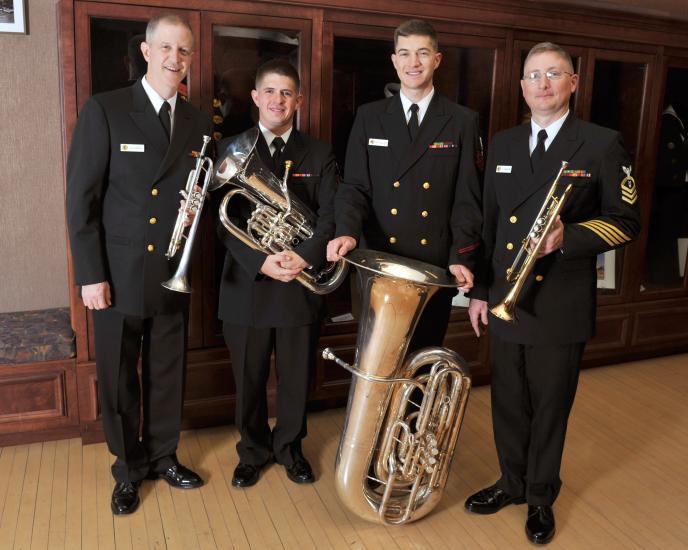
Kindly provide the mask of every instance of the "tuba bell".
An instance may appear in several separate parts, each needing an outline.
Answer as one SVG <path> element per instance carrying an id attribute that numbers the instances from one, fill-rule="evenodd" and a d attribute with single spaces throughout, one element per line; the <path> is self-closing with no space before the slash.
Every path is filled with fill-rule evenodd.
<path id="1" fill-rule="evenodd" d="M 371 250 L 353 250 L 343 259 L 357 267 L 363 301 L 358 331 L 355 366 L 336 357 L 328 347 L 323 352 L 323 358 L 332 360 L 353 374 L 344 429 L 340 440 L 335 469 L 335 483 L 339 497 L 349 509 L 361 518 L 379 523 L 401 524 L 416 520 L 428 514 L 439 501 L 447 480 L 472 383 L 465 363 L 454 351 L 439 347 L 419 349 L 404 360 L 405 353 L 418 320 L 429 299 L 439 288 L 457 286 L 442 269 L 425 263 Z"/>
<path id="2" fill-rule="evenodd" d="M 506 279 L 512 286 L 506 297 L 498 304 L 490 309 L 491 313 L 499 319 L 512 323 L 517 321 L 515 313 L 516 303 L 526 281 L 533 268 L 545 238 L 549 233 L 556 218 L 560 213 L 572 188 L 570 183 L 559 196 L 555 194 L 561 176 L 568 163 L 567 161 L 562 161 L 561 167 L 550 188 L 543 204 L 521 246 L 518 253 L 511 266 L 507 271 Z M 538 238 L 538 242 L 531 247 L 532 240 Z"/>
<path id="3" fill-rule="evenodd" d="M 317 217 L 308 207 L 288 192 L 287 183 L 291 161 L 287 161 L 284 178 L 280 180 L 262 163 L 256 150 L 260 129 L 251 128 L 234 139 L 217 162 L 211 191 L 226 183 L 235 187 L 224 196 L 219 209 L 219 217 L 225 229 L 246 245 L 269 255 L 292 250 L 302 242 L 313 236 Z M 335 290 L 343 281 L 347 272 L 347 264 L 341 260 L 337 262 L 328 262 L 322 270 L 307 267 L 296 277 L 297 281 L 316 294 L 326 294 Z M 245 230 L 239 227 L 230 219 L 227 208 L 234 197 L 243 197 L 255 206 L 247 221 Z"/>

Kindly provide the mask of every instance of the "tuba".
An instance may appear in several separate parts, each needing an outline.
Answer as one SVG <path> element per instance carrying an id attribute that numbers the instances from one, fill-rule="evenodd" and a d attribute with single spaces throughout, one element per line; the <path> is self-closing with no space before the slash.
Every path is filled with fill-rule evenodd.
<path id="1" fill-rule="evenodd" d="M 292 250 L 300 243 L 313 236 L 317 217 L 308 207 L 288 192 L 287 183 L 291 161 L 286 161 L 285 177 L 280 181 L 261 161 L 255 147 L 260 133 L 258 128 L 253 128 L 241 134 L 231 142 L 217 164 L 212 190 L 226 183 L 231 183 L 235 188 L 226 194 L 220 205 L 219 216 L 224 227 L 234 236 L 248 246 L 267 254 L 272 254 Z M 296 277 L 297 281 L 316 294 L 326 294 L 335 290 L 343 281 L 347 272 L 347 264 L 341 260 L 337 262 L 328 262 L 322 271 L 310 267 L 305 269 Z M 255 206 L 246 223 L 246 230 L 241 229 L 231 220 L 227 210 L 230 200 L 238 196 L 243 197 Z"/>
<path id="2" fill-rule="evenodd" d="M 340 498 L 353 513 L 366 520 L 389 524 L 403 524 L 424 517 L 438 503 L 446 483 L 472 383 L 464 362 L 455 352 L 444 348 L 424 348 L 403 359 L 418 320 L 429 299 L 439 288 L 456 286 L 443 269 L 425 263 L 371 250 L 354 250 L 343 259 L 357 267 L 363 300 L 359 324 L 355 365 L 350 365 L 337 357 L 326 347 L 322 357 L 332 360 L 353 374 L 344 428 L 338 448 L 335 470 L 335 485 Z"/>
<path id="3" fill-rule="evenodd" d="M 160 283 L 164 287 L 175 292 L 192 293 L 192 288 L 188 281 L 188 272 L 193 244 L 205 198 L 211 184 L 213 171 L 213 160 L 205 153 L 211 137 L 204 135 L 202 148 L 200 153 L 194 152 L 193 154 L 196 158 L 196 166 L 188 175 L 186 188 L 179 192 L 185 200 L 184 206 L 179 211 L 168 248 L 165 255 L 169 260 L 175 255 L 185 239 L 184 250 L 178 266 L 171 279 Z M 186 216 L 191 213 L 196 213 L 187 235 L 184 233 Z M 200 192 L 194 191 L 204 173 L 204 182 Z"/>
<path id="4" fill-rule="evenodd" d="M 559 196 L 555 195 L 557 185 L 564 170 L 568 166 L 568 161 L 562 161 L 561 167 L 548 192 L 547 196 L 526 237 L 522 242 L 522 246 L 512 264 L 507 270 L 506 280 L 513 285 L 505 298 L 498 304 L 490 309 L 491 313 L 500 319 L 511 323 L 516 322 L 515 309 L 516 303 L 526 281 L 533 268 L 545 237 L 548 235 L 554 222 L 561 211 L 572 188 L 570 183 Z M 536 238 L 540 240 L 531 248 L 531 241 Z"/>

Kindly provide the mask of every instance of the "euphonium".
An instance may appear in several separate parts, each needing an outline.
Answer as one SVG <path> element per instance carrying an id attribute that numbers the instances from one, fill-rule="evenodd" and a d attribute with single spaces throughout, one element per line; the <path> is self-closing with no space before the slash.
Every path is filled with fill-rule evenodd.
<path id="1" fill-rule="evenodd" d="M 162 283 L 163 287 L 173 291 L 188 293 L 192 291 L 187 276 L 193 244 L 206 194 L 211 184 L 213 171 L 213 161 L 205 154 L 207 146 L 211 139 L 209 136 L 204 135 L 202 148 L 200 153 L 193 153 L 196 157 L 196 167 L 189 173 L 185 190 L 179 191 L 185 200 L 185 204 L 179 211 L 166 255 L 169 260 L 175 255 L 182 243 L 182 239 L 187 238 L 180 262 L 172 278 Z M 191 213 L 196 213 L 187 235 L 184 234 L 186 217 Z M 203 171 L 205 172 L 204 183 L 201 191 L 196 193 L 195 188 L 200 180 Z"/>
<path id="2" fill-rule="evenodd" d="M 364 519 L 380 523 L 401 524 L 416 520 L 428 514 L 439 501 L 447 480 L 471 385 L 471 381 L 463 361 L 456 353 L 445 348 L 424 348 L 403 359 L 418 320 L 429 299 L 441 287 L 455 287 L 456 283 L 448 277 L 445 271 L 429 264 L 371 250 L 353 250 L 344 259 L 357 267 L 363 300 L 359 323 L 355 366 L 350 365 L 338 358 L 328 349 L 323 350 L 323 357 L 332 360 L 353 373 L 345 424 L 340 440 L 335 469 L 335 485 L 340 498 L 351 511 Z"/>
<path id="3" fill-rule="evenodd" d="M 241 134 L 231 142 L 217 164 L 212 190 L 226 183 L 233 184 L 236 188 L 228 192 L 222 200 L 219 211 L 220 221 L 229 232 L 249 247 L 270 254 L 293 250 L 298 244 L 313 236 L 317 218 L 308 207 L 288 192 L 287 183 L 291 161 L 287 161 L 284 177 L 281 181 L 262 163 L 256 151 L 259 129 L 253 128 Z M 346 264 L 341 260 L 327 265 L 319 271 L 309 267 L 305 269 L 296 277 L 297 281 L 316 294 L 324 294 L 334 291 L 346 277 Z M 230 200 L 239 195 L 255 205 L 244 230 L 234 225 L 227 211 Z"/>
<path id="4" fill-rule="evenodd" d="M 491 313 L 500 319 L 509 322 L 516 322 L 515 309 L 516 303 L 529 274 L 531 273 L 545 238 L 549 233 L 553 224 L 563 207 L 566 199 L 572 188 L 570 183 L 559 196 L 555 195 L 557 185 L 568 162 L 562 161 L 561 167 L 527 235 L 522 241 L 522 245 L 511 266 L 507 271 L 506 281 L 514 284 L 505 298 L 497 305 L 490 309 Z M 538 239 L 537 243 L 531 247 L 532 239 Z"/>

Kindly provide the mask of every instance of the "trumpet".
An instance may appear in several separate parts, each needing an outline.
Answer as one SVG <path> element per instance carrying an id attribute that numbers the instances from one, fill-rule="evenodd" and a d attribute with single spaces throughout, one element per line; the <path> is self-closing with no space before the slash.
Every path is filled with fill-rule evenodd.
<path id="1" fill-rule="evenodd" d="M 212 180 L 213 172 L 213 161 L 206 154 L 206 149 L 211 139 L 209 136 L 204 135 L 202 148 L 200 153 L 193 153 L 196 157 L 196 166 L 189 174 L 185 189 L 179 192 L 186 201 L 178 214 L 166 255 L 169 260 L 174 256 L 182 245 L 183 238 L 186 241 L 180 262 L 172 278 L 161 283 L 163 287 L 176 292 L 190 293 L 192 289 L 187 276 L 193 244 L 205 198 Z M 184 233 L 185 229 L 185 220 L 190 213 L 197 213 L 188 231 L 188 235 Z M 205 172 L 203 187 L 200 192 L 195 191 L 203 171 Z"/>
<path id="2" fill-rule="evenodd" d="M 570 183 L 559 196 L 554 195 L 564 169 L 568 166 L 568 161 L 562 161 L 561 167 L 549 190 L 548 194 L 527 235 L 522 241 L 522 245 L 510 268 L 507 269 L 506 281 L 513 285 L 505 298 L 497 305 L 491 308 L 490 312 L 498 318 L 511 323 L 516 322 L 515 307 L 519 296 L 527 279 L 533 268 L 545 238 L 549 233 L 557 216 L 559 215 L 572 188 Z M 539 240 L 531 249 L 531 244 L 535 238 Z"/>

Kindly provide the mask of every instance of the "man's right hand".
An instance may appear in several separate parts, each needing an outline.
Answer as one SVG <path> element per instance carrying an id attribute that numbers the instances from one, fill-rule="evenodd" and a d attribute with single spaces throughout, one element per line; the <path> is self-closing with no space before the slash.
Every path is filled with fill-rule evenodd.
<path id="1" fill-rule="evenodd" d="M 98 310 L 105 309 L 111 306 L 111 293 L 109 283 L 105 281 L 99 283 L 83 285 L 81 289 L 81 293 L 84 304 L 87 308 L 92 310 L 94 309 Z"/>
<path id="2" fill-rule="evenodd" d="M 267 256 L 260 270 L 261 273 L 271 278 L 285 283 L 293 280 L 303 270 L 300 268 L 286 268 L 281 266 L 281 262 L 290 262 L 290 255 L 287 253 L 279 253 Z"/>
<path id="3" fill-rule="evenodd" d="M 483 325 L 488 326 L 487 302 L 479 299 L 470 299 L 469 304 L 468 312 L 471 324 L 478 338 L 481 336 L 479 321 L 481 321 Z"/>
<path id="4" fill-rule="evenodd" d="M 357 240 L 350 236 L 341 236 L 330 241 L 327 246 L 327 260 L 333 262 L 338 261 L 339 259 L 357 246 Z"/>

